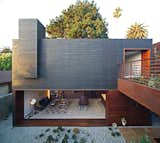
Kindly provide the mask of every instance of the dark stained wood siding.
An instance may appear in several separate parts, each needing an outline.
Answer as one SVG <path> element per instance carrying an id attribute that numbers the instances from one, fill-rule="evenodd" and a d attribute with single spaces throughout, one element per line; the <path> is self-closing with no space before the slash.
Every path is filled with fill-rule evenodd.
<path id="1" fill-rule="evenodd" d="M 149 87 L 141 84 L 126 80 L 122 79 L 119 79 L 118 82 L 118 90 L 123 93 L 127 96 L 134 100 L 140 104 L 144 106 L 148 109 L 157 114 L 160 115 L 160 107 L 159 109 L 160 101 L 160 90 Z"/>
<path id="2" fill-rule="evenodd" d="M 123 125 L 121 123 L 121 118 L 124 117 L 127 121 L 127 126 L 133 125 L 131 126 L 138 125 L 151 125 L 150 114 L 150 112 L 142 106 L 126 96 L 117 90 L 111 90 L 107 92 L 106 110 L 107 117 L 106 118 L 108 124 L 110 125 L 114 122 L 115 122 L 119 125 Z"/>
<path id="3" fill-rule="evenodd" d="M 44 39 L 39 41 L 38 53 L 39 61 L 38 67 L 39 77 L 36 79 L 26 79 L 23 74 L 25 72 L 22 70 L 28 67 L 24 65 L 22 61 L 24 61 L 29 63 L 31 69 L 37 68 L 36 67 L 34 55 L 30 58 L 29 58 L 32 54 L 25 53 L 26 49 L 23 47 L 14 46 L 15 51 L 13 55 L 13 61 L 17 64 L 13 64 L 13 88 L 16 89 L 78 89 L 113 89 L 117 89 L 117 81 L 120 63 L 122 63 L 123 59 L 123 49 L 127 47 L 134 48 L 139 47 L 136 49 L 145 48 L 152 48 L 152 40 L 127 40 L 121 39 L 117 40 L 107 39 L 73 39 L 69 40 L 63 39 Z M 21 39 L 15 42 L 18 43 L 24 43 Z"/>
<path id="4" fill-rule="evenodd" d="M 13 125 L 17 125 L 18 124 L 24 120 L 24 91 L 15 91 L 13 92 L 14 98 L 14 103 L 13 118 Z"/>

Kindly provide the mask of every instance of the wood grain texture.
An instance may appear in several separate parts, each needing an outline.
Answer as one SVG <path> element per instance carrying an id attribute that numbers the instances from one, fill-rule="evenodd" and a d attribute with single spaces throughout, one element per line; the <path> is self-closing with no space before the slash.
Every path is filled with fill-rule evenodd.
<path id="1" fill-rule="evenodd" d="M 111 125 L 114 121 L 115 122 L 119 125 L 122 125 L 121 120 L 122 116 L 123 118 L 124 116 L 127 121 L 127 126 L 132 125 L 132 126 L 137 125 L 141 125 L 139 126 L 146 125 L 151 125 L 150 116 L 150 112 L 146 109 L 132 100 L 122 93 L 117 90 L 109 90 L 107 93 L 106 109 L 107 119 L 107 123 Z"/>
<path id="2" fill-rule="evenodd" d="M 24 120 L 24 91 L 13 91 L 14 98 L 14 102 L 13 117 L 13 125 L 17 125 L 18 123 L 19 122 Z"/>
<path id="3" fill-rule="evenodd" d="M 159 109 L 160 101 L 160 90 L 149 87 L 144 85 L 127 80 L 122 79 L 118 79 L 118 90 L 135 101 L 144 106 L 153 112 L 154 112 L 159 115 L 160 115 L 160 107 Z"/>

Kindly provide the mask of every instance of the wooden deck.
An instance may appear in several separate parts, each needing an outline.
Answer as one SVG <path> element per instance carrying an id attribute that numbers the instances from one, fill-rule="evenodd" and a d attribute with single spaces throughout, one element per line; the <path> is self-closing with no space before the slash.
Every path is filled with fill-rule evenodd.
<path id="1" fill-rule="evenodd" d="M 126 143 L 130 143 L 133 139 L 136 140 L 137 143 L 140 139 L 141 137 L 142 136 L 146 134 L 150 137 L 151 137 L 152 141 L 152 143 L 160 143 L 160 127 L 158 128 L 159 127 L 155 128 L 157 127 L 153 128 L 155 127 L 147 128 L 143 127 L 137 128 L 132 128 L 126 127 L 128 128 L 120 128 L 120 130 L 126 141 Z"/>

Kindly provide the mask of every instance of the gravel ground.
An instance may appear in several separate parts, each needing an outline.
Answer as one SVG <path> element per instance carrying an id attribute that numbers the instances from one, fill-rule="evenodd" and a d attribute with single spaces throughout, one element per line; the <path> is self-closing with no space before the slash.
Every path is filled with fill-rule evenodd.
<path id="1" fill-rule="evenodd" d="M 78 128 L 80 133 L 76 134 L 78 143 L 80 143 L 81 138 L 85 138 L 86 142 L 87 143 L 126 143 L 122 135 L 120 133 L 120 136 L 114 135 L 115 131 L 116 133 L 118 132 L 119 134 L 119 129 L 115 129 L 107 127 L 63 127 L 63 131 L 59 132 L 61 133 L 56 133 L 53 131 L 57 131 L 57 127 L 12 127 L 12 118 L 11 114 L 7 120 L 0 120 L 0 143 L 54 143 L 52 142 L 46 142 L 48 136 L 55 138 L 58 137 L 59 142 L 55 142 L 57 143 L 61 143 L 66 133 L 68 136 L 68 143 L 73 143 L 72 135 L 74 134 L 73 130 L 74 128 Z M 69 129 L 72 132 L 68 132 Z"/>

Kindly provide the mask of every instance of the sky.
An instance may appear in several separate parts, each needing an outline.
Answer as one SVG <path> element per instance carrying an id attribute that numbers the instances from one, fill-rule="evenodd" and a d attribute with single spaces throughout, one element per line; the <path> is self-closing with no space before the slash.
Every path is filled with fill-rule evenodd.
<path id="1" fill-rule="evenodd" d="M 118 38 L 125 38 L 126 32 L 129 27 L 136 22 L 146 24 L 149 34 L 148 38 L 153 39 L 153 43 L 160 42 L 160 11 L 159 4 L 160 0 L 94 0 L 99 8 L 99 12 L 100 12 L 103 18 L 106 18 L 106 22 L 109 24 L 108 28 L 109 32 L 108 36 L 113 39 Z M 75 4 L 77 0 L 0 0 L 0 48 L 7 46 L 12 47 L 12 39 L 18 39 L 18 20 L 21 18 L 35 18 L 39 19 L 41 23 L 45 26 L 49 24 L 49 20 L 56 17 L 60 15 L 62 10 L 67 8 L 71 4 Z M 118 21 L 116 29 L 116 21 L 113 17 L 113 12 L 116 7 L 121 7 L 122 11 L 122 15 Z"/>

